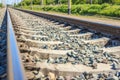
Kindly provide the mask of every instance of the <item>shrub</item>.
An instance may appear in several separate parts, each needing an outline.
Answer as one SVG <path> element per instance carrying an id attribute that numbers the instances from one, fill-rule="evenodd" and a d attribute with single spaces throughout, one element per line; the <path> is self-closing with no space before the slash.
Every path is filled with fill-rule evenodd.
<path id="1" fill-rule="evenodd" d="M 87 14 L 93 15 L 97 14 L 98 15 L 113 16 L 116 17 L 120 17 L 120 6 L 118 5 L 105 4 L 107 3 L 103 4 L 100 4 L 102 5 L 96 4 L 91 4 L 93 5 L 87 4 L 82 4 L 76 5 L 72 5 L 71 13 L 73 14 L 82 15 L 89 15 Z M 40 6 L 35 5 L 33 8 L 35 10 L 51 11 L 62 12 L 63 13 L 67 13 L 68 9 L 68 6 L 66 5 L 57 5 L 43 6 L 42 7 Z M 30 9 L 30 6 L 24 6 L 25 9 Z"/>
<path id="2" fill-rule="evenodd" d="M 101 10 L 102 6 L 100 5 L 91 5 L 89 9 L 88 7 L 88 12 L 86 13 L 92 14 L 96 14 Z"/>
<path id="3" fill-rule="evenodd" d="M 103 9 L 110 6 L 110 4 L 105 3 L 100 6 L 102 6 L 102 10 Z"/>
<path id="4" fill-rule="evenodd" d="M 105 8 L 101 11 L 98 13 L 100 14 L 108 16 L 119 16 L 115 14 L 119 14 L 119 9 L 120 7 L 118 6 L 109 6 Z"/>

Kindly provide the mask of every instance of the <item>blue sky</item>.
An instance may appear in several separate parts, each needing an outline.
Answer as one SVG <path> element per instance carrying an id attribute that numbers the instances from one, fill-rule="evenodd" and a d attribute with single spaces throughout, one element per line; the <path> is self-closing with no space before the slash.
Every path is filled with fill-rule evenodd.
<path id="1" fill-rule="evenodd" d="M 22 0 L 0 0 L 0 3 L 3 1 L 7 3 L 8 4 L 12 4 L 16 2 L 20 2 Z"/>

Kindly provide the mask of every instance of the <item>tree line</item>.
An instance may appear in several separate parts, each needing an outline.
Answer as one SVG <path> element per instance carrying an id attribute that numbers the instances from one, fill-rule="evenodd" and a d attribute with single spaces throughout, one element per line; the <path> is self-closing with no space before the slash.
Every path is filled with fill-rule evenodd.
<path id="1" fill-rule="evenodd" d="M 39 5 L 43 4 L 44 5 L 54 5 L 63 4 L 67 4 L 68 0 L 23 0 L 22 2 L 17 5 L 23 4 L 21 5 L 31 5 L 29 4 Z M 82 4 L 101 4 L 105 3 L 114 4 L 120 4 L 120 0 L 71 0 L 71 1 L 73 5 Z"/>

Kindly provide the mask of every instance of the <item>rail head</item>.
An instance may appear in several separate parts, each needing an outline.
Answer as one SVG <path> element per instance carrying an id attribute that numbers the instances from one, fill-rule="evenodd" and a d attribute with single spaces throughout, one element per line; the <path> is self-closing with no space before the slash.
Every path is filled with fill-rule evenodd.
<path id="1" fill-rule="evenodd" d="M 7 52 L 8 64 L 7 68 L 8 66 L 8 74 L 7 72 L 8 76 L 8 80 L 26 80 L 24 73 L 25 75 L 25 73 L 22 62 L 20 56 L 19 49 L 18 48 L 16 39 L 13 28 L 10 16 L 8 9 L 7 12 Z"/>

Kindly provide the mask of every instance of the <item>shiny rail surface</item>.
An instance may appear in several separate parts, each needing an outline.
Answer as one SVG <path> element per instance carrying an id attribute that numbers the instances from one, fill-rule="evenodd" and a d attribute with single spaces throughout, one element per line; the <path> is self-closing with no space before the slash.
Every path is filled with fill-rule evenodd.
<path id="1" fill-rule="evenodd" d="M 7 32 L 7 43 L 8 51 L 7 49 L 8 57 L 8 80 L 25 80 L 24 71 L 23 66 L 21 62 L 21 59 L 19 55 L 19 52 L 16 40 L 13 28 L 10 16 L 8 10 L 7 12 L 7 29 L 8 27 Z"/>

